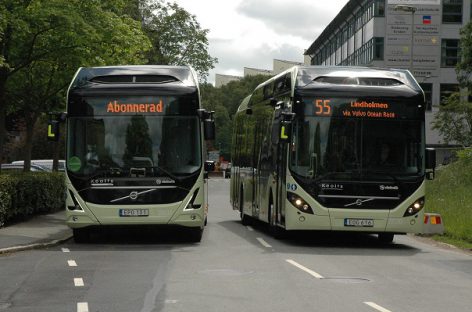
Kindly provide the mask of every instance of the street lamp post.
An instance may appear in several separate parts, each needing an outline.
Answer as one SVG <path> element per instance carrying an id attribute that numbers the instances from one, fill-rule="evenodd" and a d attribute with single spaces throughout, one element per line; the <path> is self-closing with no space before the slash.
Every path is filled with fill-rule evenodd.
<path id="1" fill-rule="evenodd" d="M 414 34 L 414 15 L 417 9 L 416 7 L 407 5 L 396 5 L 394 8 L 395 11 L 399 11 L 412 13 L 411 14 L 412 19 L 411 24 L 411 37 L 410 44 L 411 42 L 410 49 L 410 65 L 409 67 L 412 74 L 413 74 L 413 54 Z"/>

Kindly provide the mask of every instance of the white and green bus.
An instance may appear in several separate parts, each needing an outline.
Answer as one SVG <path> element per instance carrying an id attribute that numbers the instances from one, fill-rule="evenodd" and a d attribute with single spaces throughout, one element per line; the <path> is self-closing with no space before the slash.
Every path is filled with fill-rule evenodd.
<path id="1" fill-rule="evenodd" d="M 207 197 L 206 164 L 204 160 L 206 154 L 204 140 L 214 138 L 214 122 L 210 113 L 201 108 L 198 80 L 194 71 L 188 66 L 118 66 L 110 67 L 79 68 L 69 88 L 67 98 L 67 154 L 66 158 L 67 214 L 67 225 L 73 229 L 74 238 L 78 243 L 89 240 L 89 229 L 97 226 L 132 225 L 136 226 L 157 225 L 170 225 L 186 227 L 191 241 L 200 241 L 206 220 L 208 206 Z"/>
<path id="2" fill-rule="evenodd" d="M 423 91 L 409 71 L 353 67 L 296 66 L 260 84 L 248 97 L 243 100 L 235 116 L 232 146 L 231 199 L 233 209 L 239 211 L 243 225 L 254 219 L 269 223 L 276 237 L 288 230 L 360 231 L 378 234 L 380 241 L 391 242 L 396 234 L 417 233 L 423 232 L 425 192 L 425 179 L 434 177 L 435 151 L 425 148 L 425 100 Z"/>

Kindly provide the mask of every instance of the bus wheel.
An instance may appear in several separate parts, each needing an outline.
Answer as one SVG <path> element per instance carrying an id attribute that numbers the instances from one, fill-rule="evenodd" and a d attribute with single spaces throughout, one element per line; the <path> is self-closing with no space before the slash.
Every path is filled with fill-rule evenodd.
<path id="1" fill-rule="evenodd" d="M 203 228 L 197 227 L 193 228 L 190 228 L 189 231 L 189 241 L 195 243 L 197 243 L 201 241 L 203 233 Z"/>
<path id="2" fill-rule="evenodd" d="M 380 242 L 384 244 L 389 244 L 393 242 L 394 234 L 392 233 L 379 233 L 378 236 L 379 243 Z"/>
<path id="3" fill-rule="evenodd" d="M 90 232 L 88 228 L 76 228 L 74 229 L 73 230 L 73 235 L 75 243 L 80 244 L 89 242 L 90 238 Z"/>

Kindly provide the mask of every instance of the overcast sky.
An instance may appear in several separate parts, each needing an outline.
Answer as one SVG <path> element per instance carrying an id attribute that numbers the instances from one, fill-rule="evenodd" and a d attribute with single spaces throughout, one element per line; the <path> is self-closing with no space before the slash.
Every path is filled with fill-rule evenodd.
<path id="1" fill-rule="evenodd" d="M 280 59 L 298 62 L 303 62 L 303 53 L 311 44 L 348 1 L 347 0 L 199 0 L 174 0 L 181 6 L 196 17 L 202 28 L 209 29 L 209 51 L 211 56 L 218 58 L 218 63 L 210 73 L 208 81 L 214 83 L 215 73 L 242 76 L 244 67 L 249 67 L 265 69 L 272 69 L 274 59 Z"/>

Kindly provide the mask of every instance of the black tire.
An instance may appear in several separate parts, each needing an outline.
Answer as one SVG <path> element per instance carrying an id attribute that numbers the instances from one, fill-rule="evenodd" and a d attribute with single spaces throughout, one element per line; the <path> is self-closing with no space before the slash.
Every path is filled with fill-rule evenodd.
<path id="1" fill-rule="evenodd" d="M 75 243 L 80 244 L 84 243 L 88 243 L 90 240 L 90 232 L 88 228 L 75 228 L 77 229 L 73 229 L 73 235 Z"/>
<path id="2" fill-rule="evenodd" d="M 392 233 L 379 233 L 378 235 L 378 239 L 380 243 L 384 244 L 388 244 L 392 243 L 394 238 L 394 234 Z"/>
<path id="3" fill-rule="evenodd" d="M 203 233 L 203 228 L 197 227 L 195 228 L 191 228 L 187 231 L 189 231 L 189 241 L 193 243 L 196 243 L 201 242 L 202 237 Z"/>

